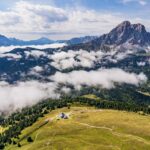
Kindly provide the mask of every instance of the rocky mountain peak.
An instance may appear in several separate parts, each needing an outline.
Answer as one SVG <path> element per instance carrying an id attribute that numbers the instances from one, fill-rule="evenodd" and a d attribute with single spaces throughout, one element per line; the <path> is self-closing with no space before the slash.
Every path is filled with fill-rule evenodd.
<path id="1" fill-rule="evenodd" d="M 146 31 L 145 26 L 139 23 L 137 24 L 132 24 L 128 21 L 124 21 L 115 28 L 108 33 L 105 37 L 105 39 L 102 39 L 106 42 L 102 42 L 103 44 L 110 45 L 120 45 L 125 43 L 129 43 L 133 45 L 135 44 L 139 44 L 141 47 L 141 45 L 150 44 L 150 36 L 149 36 L 150 34 Z"/>
<path id="2" fill-rule="evenodd" d="M 117 29 L 125 29 L 130 27 L 131 25 L 132 24 L 128 21 L 123 21 L 123 22 L 119 24 L 116 28 Z"/>
<path id="3" fill-rule="evenodd" d="M 145 26 L 139 23 L 137 24 L 133 24 L 133 27 L 137 32 L 142 33 L 146 33 L 146 31 Z"/>
<path id="4" fill-rule="evenodd" d="M 128 29 L 132 30 L 131 29 L 139 32 L 142 33 L 146 32 L 145 26 L 143 24 L 139 23 L 135 24 L 132 24 L 128 21 L 124 21 L 117 26 L 117 27 L 112 30 L 113 32 L 115 30 L 119 32 L 119 31 L 123 31 Z"/>
<path id="5" fill-rule="evenodd" d="M 70 47 L 68 48 L 75 49 L 80 49 L 78 48 L 87 49 L 92 49 L 96 50 L 101 49 L 111 49 L 111 47 L 123 46 L 132 47 L 136 46 L 137 47 L 149 46 L 150 44 L 150 33 L 146 31 L 145 26 L 139 23 L 137 24 L 132 24 L 128 21 L 125 21 L 121 23 L 113 29 L 107 34 L 105 34 L 95 39 L 90 42 L 80 44 L 75 46 Z"/>
<path id="6" fill-rule="evenodd" d="M 113 30 L 109 33 L 114 32 L 119 32 L 120 33 L 130 28 L 131 28 L 131 23 L 129 21 L 125 21 L 123 22 L 116 27 L 117 28 L 111 29 Z"/>

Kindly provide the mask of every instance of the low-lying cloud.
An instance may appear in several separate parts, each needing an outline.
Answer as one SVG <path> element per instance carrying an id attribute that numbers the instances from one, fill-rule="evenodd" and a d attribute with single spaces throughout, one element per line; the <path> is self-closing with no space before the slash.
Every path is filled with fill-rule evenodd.
<path id="1" fill-rule="evenodd" d="M 18 54 L 7 53 L 3 54 L 0 53 L 0 58 L 9 57 L 7 58 L 17 59 L 15 60 L 22 58 L 22 56 Z"/>
<path id="2" fill-rule="evenodd" d="M 44 68 L 40 66 L 36 66 L 32 68 L 31 69 L 28 74 L 29 75 L 34 75 L 35 76 L 36 75 L 38 77 L 43 77 L 39 74 L 43 71 L 44 71 Z"/>
<path id="3" fill-rule="evenodd" d="M 41 83 L 37 81 L 29 81 L 25 82 L 19 82 L 13 85 L 11 85 L 5 82 L 0 82 L 0 100 L 1 98 L 0 112 L 10 111 L 10 112 L 15 110 L 18 109 L 35 104 L 44 99 L 49 98 L 58 98 L 60 94 L 56 93 L 55 92 L 56 87 L 55 83 L 50 82 L 48 83 Z"/>
<path id="4" fill-rule="evenodd" d="M 100 50 L 98 51 L 92 51 L 88 52 L 87 50 L 83 50 L 81 49 L 77 51 L 71 50 L 64 52 L 66 51 L 57 52 L 52 55 L 51 55 L 48 57 L 54 61 L 51 64 L 51 65 L 60 70 L 69 69 L 67 68 L 83 67 L 90 68 L 94 67 L 95 64 L 100 63 L 103 59 L 104 58 L 111 62 L 116 63 L 120 60 L 124 59 L 125 58 L 133 52 L 128 50 L 129 51 L 121 52 L 117 52 L 117 49 L 113 50 L 114 51 L 104 52 Z"/>
<path id="5" fill-rule="evenodd" d="M 74 71 L 67 73 L 55 72 L 57 73 L 53 75 L 48 78 L 52 81 L 43 83 L 39 81 L 33 81 L 19 82 L 15 84 L 11 85 L 6 82 L 0 82 L 0 100 L 1 98 L 0 112 L 4 112 L 8 111 L 10 112 L 28 106 L 30 106 L 39 102 L 44 99 L 51 98 L 56 98 L 56 99 L 60 97 L 61 93 L 65 93 L 68 94 L 71 90 L 68 85 L 72 85 L 76 90 L 80 90 L 83 86 L 104 88 L 108 89 L 113 88 L 115 88 L 115 83 L 122 84 L 124 83 L 133 85 L 137 86 L 142 83 L 146 82 L 147 78 L 143 73 L 138 74 L 126 72 L 121 69 L 115 68 L 113 69 L 102 69 L 94 71 Z M 32 69 L 37 72 L 42 70 L 41 69 L 39 66 L 36 67 Z"/>
<path id="6" fill-rule="evenodd" d="M 64 43 L 54 43 L 52 44 L 38 45 L 32 45 L 18 46 L 12 46 L 14 45 L 10 46 L 0 46 L 0 54 L 3 53 L 9 52 L 13 50 L 13 49 L 20 48 L 32 47 L 33 48 L 39 49 L 54 48 L 61 48 L 67 45 Z"/>
<path id="7" fill-rule="evenodd" d="M 123 84 L 123 83 L 135 85 L 137 86 L 138 85 L 141 83 L 145 82 L 147 79 L 147 77 L 142 73 L 141 73 L 138 75 L 134 73 L 130 73 L 126 72 L 121 69 L 117 69 L 116 68 L 112 69 L 102 69 L 95 71 L 89 71 L 91 72 L 85 71 L 75 71 L 68 73 L 64 73 L 58 72 L 53 76 L 50 78 L 57 83 L 69 84 L 73 85 L 76 89 L 80 89 L 83 85 L 90 86 L 98 86 L 102 88 L 106 88 L 108 89 L 113 88 L 115 87 L 115 83 Z"/>
<path id="8" fill-rule="evenodd" d="M 51 65 L 60 70 L 67 69 L 67 68 L 82 67 L 89 67 L 87 68 L 93 67 L 94 63 L 95 63 L 101 59 L 104 54 L 100 51 L 96 52 L 92 51 L 90 52 L 83 50 L 76 51 L 70 50 L 66 52 L 62 51 L 63 52 L 57 52 L 52 55 L 50 55 L 50 59 L 54 60 L 53 61 L 51 64 Z"/>
<path id="9" fill-rule="evenodd" d="M 32 51 L 24 51 L 24 52 L 26 55 L 26 57 L 32 56 L 36 58 L 40 57 L 41 56 L 46 56 L 46 53 L 44 51 L 38 50 L 34 50 Z"/>

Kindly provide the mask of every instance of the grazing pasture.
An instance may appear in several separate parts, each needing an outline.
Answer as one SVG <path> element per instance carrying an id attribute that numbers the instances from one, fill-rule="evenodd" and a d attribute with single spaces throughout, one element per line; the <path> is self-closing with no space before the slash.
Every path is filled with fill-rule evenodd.
<path id="1" fill-rule="evenodd" d="M 18 148 L 17 144 L 15 145 L 9 145 L 5 150 L 32 150 L 36 149 L 41 150 L 90 150 L 94 148 L 94 150 L 138 150 L 149 150 L 150 146 L 150 115 L 141 115 L 136 113 L 121 111 L 101 109 L 96 109 L 92 107 L 78 107 L 74 106 L 69 109 L 67 108 L 57 109 L 44 116 L 43 118 L 39 118 L 39 120 L 31 126 L 22 131 L 20 138 L 17 142 L 22 146 Z M 56 117 L 62 112 L 68 115 L 68 119 L 63 119 Z M 27 137 L 31 137 L 33 140 L 33 142 L 27 142 Z"/>

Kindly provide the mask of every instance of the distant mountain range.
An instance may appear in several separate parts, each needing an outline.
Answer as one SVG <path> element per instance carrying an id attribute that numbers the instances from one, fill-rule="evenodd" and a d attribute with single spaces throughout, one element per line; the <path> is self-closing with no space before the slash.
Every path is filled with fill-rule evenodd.
<path id="1" fill-rule="evenodd" d="M 79 44 L 88 42 L 93 40 L 97 38 L 97 36 L 89 36 L 81 37 L 73 38 L 69 40 L 52 40 L 44 37 L 40 38 L 41 39 L 27 41 L 21 40 L 14 38 L 7 38 L 6 36 L 2 35 L 0 35 L 0 46 L 10 46 L 12 45 L 17 46 L 36 45 L 43 45 L 47 44 L 60 43 L 65 43 L 69 45 Z"/>
<path id="2" fill-rule="evenodd" d="M 132 24 L 128 21 L 125 21 L 123 22 L 113 29 L 108 33 L 98 37 L 99 36 L 89 36 L 73 38 L 69 40 L 52 40 L 44 37 L 40 38 L 41 39 L 27 41 L 21 40 L 14 38 L 7 38 L 6 36 L 2 35 L 0 35 L 0 46 L 8 46 L 13 45 L 18 46 L 31 45 L 42 45 L 56 43 L 56 42 L 61 43 L 65 43 L 69 45 L 70 47 L 67 48 L 76 49 L 82 48 L 85 49 L 104 49 L 110 47 L 112 48 L 112 46 L 114 47 L 124 45 L 137 45 L 142 47 L 145 46 L 150 45 L 150 33 L 146 31 L 145 26 L 139 23 L 140 24 Z"/>
<path id="3" fill-rule="evenodd" d="M 103 50 L 115 48 L 119 46 L 127 46 L 127 48 L 133 46 L 138 46 L 142 47 L 149 46 L 150 44 L 150 33 L 146 31 L 145 26 L 139 23 L 140 24 L 132 24 L 128 21 L 125 21 L 123 22 L 113 29 L 107 34 L 101 35 L 103 36 L 98 37 L 95 39 L 86 43 L 78 44 L 77 45 L 68 47 L 68 49 L 81 49 L 79 48 L 90 50 L 90 49 L 94 50 L 105 49 Z"/>
<path id="4" fill-rule="evenodd" d="M 97 36 L 84 36 L 86 37 L 81 37 L 73 38 L 65 42 L 69 45 L 73 45 L 78 44 L 85 43 L 89 42 L 98 38 Z"/>
<path id="5" fill-rule="evenodd" d="M 14 38 L 7 38 L 6 36 L 0 35 L 0 46 L 8 46 L 12 45 L 16 46 L 31 45 L 39 45 L 50 44 L 54 43 L 54 41 L 47 38 L 41 38 L 36 40 L 26 41 L 21 40 Z"/>

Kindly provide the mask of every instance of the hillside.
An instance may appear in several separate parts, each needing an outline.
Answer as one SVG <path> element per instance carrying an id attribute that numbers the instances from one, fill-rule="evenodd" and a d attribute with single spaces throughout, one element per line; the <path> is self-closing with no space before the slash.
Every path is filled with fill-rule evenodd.
<path id="1" fill-rule="evenodd" d="M 20 138 L 25 137 L 20 141 L 21 147 L 19 147 L 12 145 L 6 147 L 6 150 L 34 150 L 32 149 L 45 150 L 53 149 L 60 150 L 65 149 L 70 150 L 74 149 L 75 150 L 86 149 L 86 150 L 94 148 L 94 149 L 109 150 L 115 150 L 119 149 L 128 150 L 134 149 L 135 150 L 149 150 L 150 144 L 150 116 L 143 116 L 135 113 L 129 112 L 120 111 L 112 110 L 106 110 L 96 109 L 92 107 L 78 107 L 76 106 L 69 109 L 67 108 L 57 109 L 46 115 L 31 126 L 22 131 L 22 134 L 19 136 Z M 57 119 L 57 116 L 62 112 L 69 115 L 69 119 Z M 30 136 L 34 140 L 31 143 L 27 142 L 27 139 L 26 135 Z M 46 120 L 48 123 L 41 127 L 40 127 Z"/>

